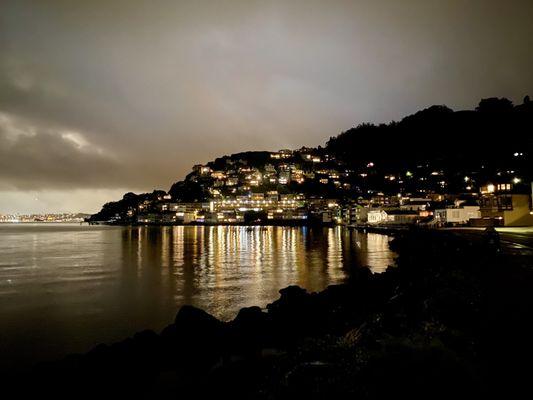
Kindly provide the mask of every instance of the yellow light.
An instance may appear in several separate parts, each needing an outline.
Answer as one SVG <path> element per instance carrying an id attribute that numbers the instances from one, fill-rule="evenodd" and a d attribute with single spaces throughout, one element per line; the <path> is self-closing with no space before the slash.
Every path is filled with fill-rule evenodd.
<path id="1" fill-rule="evenodd" d="M 516 184 L 520 183 L 521 181 L 521 179 L 517 177 L 516 176 L 513 180 L 513 183 Z"/>
<path id="2" fill-rule="evenodd" d="M 490 193 L 493 193 L 495 190 L 495 186 L 493 184 L 489 184 L 487 187 L 487 191 Z"/>

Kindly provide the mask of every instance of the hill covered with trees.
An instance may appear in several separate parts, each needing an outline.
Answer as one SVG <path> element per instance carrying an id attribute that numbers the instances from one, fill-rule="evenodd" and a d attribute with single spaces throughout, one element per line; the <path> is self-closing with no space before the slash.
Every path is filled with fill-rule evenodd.
<path id="1" fill-rule="evenodd" d="M 352 128 L 328 140 L 324 147 L 281 150 L 277 152 L 259 151 L 244 152 L 221 157 L 204 165 L 196 165 L 184 179 L 173 184 L 167 192 L 161 190 L 139 195 L 128 193 L 119 201 L 105 204 L 100 212 L 92 216 L 91 220 L 106 221 L 114 217 L 126 218 L 143 204 L 146 210 L 163 200 L 178 202 L 204 202 L 211 198 L 245 195 L 259 192 L 298 193 L 306 196 L 345 199 L 356 199 L 380 193 L 387 195 L 403 194 L 424 195 L 431 193 L 454 193 L 475 192 L 488 182 L 513 182 L 517 190 L 528 191 L 533 177 L 532 159 L 533 149 L 533 103 L 527 95 L 521 105 L 515 105 L 506 98 L 484 98 L 474 110 L 455 111 L 443 105 L 435 105 L 408 116 L 399 121 L 376 125 L 365 123 Z"/>

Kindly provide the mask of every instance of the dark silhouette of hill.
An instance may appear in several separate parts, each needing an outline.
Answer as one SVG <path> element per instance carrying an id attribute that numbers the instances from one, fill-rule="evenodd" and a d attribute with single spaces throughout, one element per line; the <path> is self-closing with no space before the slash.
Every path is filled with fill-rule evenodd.
<path id="1" fill-rule="evenodd" d="M 382 182 L 374 178 L 389 173 L 405 173 L 422 167 L 441 172 L 446 177 L 448 193 L 458 193 L 464 185 L 464 177 L 475 175 L 477 182 L 487 182 L 500 176 L 504 179 L 511 179 L 505 175 L 517 170 L 527 173 L 522 179 L 524 185 L 532 180 L 532 169 L 524 165 L 533 151 L 533 104 L 526 95 L 523 104 L 514 107 L 510 100 L 503 98 L 495 98 L 483 99 L 475 110 L 454 111 L 445 106 L 433 106 L 406 117 L 399 122 L 378 125 L 362 124 L 331 138 L 326 145 L 326 151 L 334 155 L 353 169 L 358 170 L 371 161 L 376 166 L 367 179 L 358 181 L 360 187 L 368 186 L 378 190 L 387 191 Z M 524 153 L 527 157 L 516 158 L 514 153 Z M 417 189 L 414 181 L 412 191 Z"/>
<path id="2" fill-rule="evenodd" d="M 510 100 L 503 98 L 482 99 L 475 111 L 454 111 L 445 106 L 433 106 L 406 117 L 399 122 L 378 125 L 362 124 L 331 138 L 327 143 L 326 149 L 351 165 L 358 165 L 369 162 L 379 163 L 382 167 L 395 169 L 399 166 L 409 166 L 429 162 L 436 167 L 441 166 L 452 169 L 467 169 L 478 168 L 480 163 L 487 169 L 497 169 L 503 162 L 512 160 L 514 152 L 530 152 L 533 148 L 533 105 L 527 95 L 523 104 L 515 107 Z"/>
<path id="3" fill-rule="evenodd" d="M 483 98 L 474 110 L 455 111 L 443 105 L 435 105 L 408 116 L 399 121 L 376 125 L 365 123 L 352 128 L 328 140 L 325 147 L 310 149 L 316 155 L 329 155 L 328 160 L 321 163 L 324 168 L 352 171 L 350 190 L 337 193 L 337 188 L 331 185 L 323 185 L 314 180 L 307 180 L 302 184 L 290 183 L 282 187 L 262 188 L 288 192 L 295 191 L 309 195 L 317 195 L 329 197 L 352 197 L 378 192 L 396 195 L 399 191 L 415 193 L 421 188 L 418 176 L 432 174 L 436 175 L 430 190 L 438 189 L 445 193 L 462 193 L 465 176 L 472 178 L 478 185 L 500 179 L 504 182 L 510 182 L 516 170 L 521 172 L 521 191 L 530 191 L 529 184 L 533 179 L 533 168 L 529 165 L 533 151 L 533 103 L 527 95 L 522 104 L 516 106 L 506 98 Z M 182 180 L 173 184 L 169 191 L 173 201 L 184 202 L 206 201 L 210 196 L 209 189 L 214 181 L 210 176 L 200 177 L 193 171 Z M 242 165 L 260 169 L 273 162 L 270 151 L 248 151 L 221 157 L 207 164 L 212 170 L 227 170 Z M 148 200 L 157 201 L 165 194 L 163 190 L 138 195 L 128 192 L 121 201 L 106 203 L 100 212 L 92 216 L 90 220 L 108 220 L 117 215 L 123 216 L 131 209 Z M 295 163 L 305 162 L 301 153 L 296 153 L 289 161 Z M 389 182 L 383 177 L 390 173 L 399 179 Z M 409 179 L 410 171 L 416 171 L 418 179 Z M 439 186 L 441 180 L 445 181 L 445 185 Z"/>

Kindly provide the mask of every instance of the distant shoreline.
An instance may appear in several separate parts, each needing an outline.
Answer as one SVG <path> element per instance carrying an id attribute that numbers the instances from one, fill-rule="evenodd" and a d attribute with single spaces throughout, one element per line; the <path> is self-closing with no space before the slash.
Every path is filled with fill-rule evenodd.
<path id="1" fill-rule="evenodd" d="M 0 221 L 0 224 L 49 224 L 54 223 L 73 224 L 89 224 L 85 221 Z"/>

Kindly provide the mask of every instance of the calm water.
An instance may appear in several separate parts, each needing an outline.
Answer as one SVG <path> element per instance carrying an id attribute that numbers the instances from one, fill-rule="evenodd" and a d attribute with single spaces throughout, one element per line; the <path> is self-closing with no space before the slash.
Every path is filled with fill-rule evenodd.
<path id="1" fill-rule="evenodd" d="M 172 321 L 180 304 L 194 304 L 223 319 L 231 319 L 241 307 L 255 305 L 263 306 L 277 298 L 279 289 L 291 284 L 301 285 L 311 291 L 321 290 L 330 284 L 341 283 L 346 277 L 348 265 L 368 265 L 378 273 L 393 263 L 393 255 L 388 248 L 388 238 L 382 235 L 351 232 L 342 228 L 232 227 L 117 227 L 55 224 L 0 224 L 0 368 L 26 365 L 36 360 L 60 357 L 71 352 L 85 352 L 97 343 L 117 341 L 147 327 L 158 331 Z"/>

